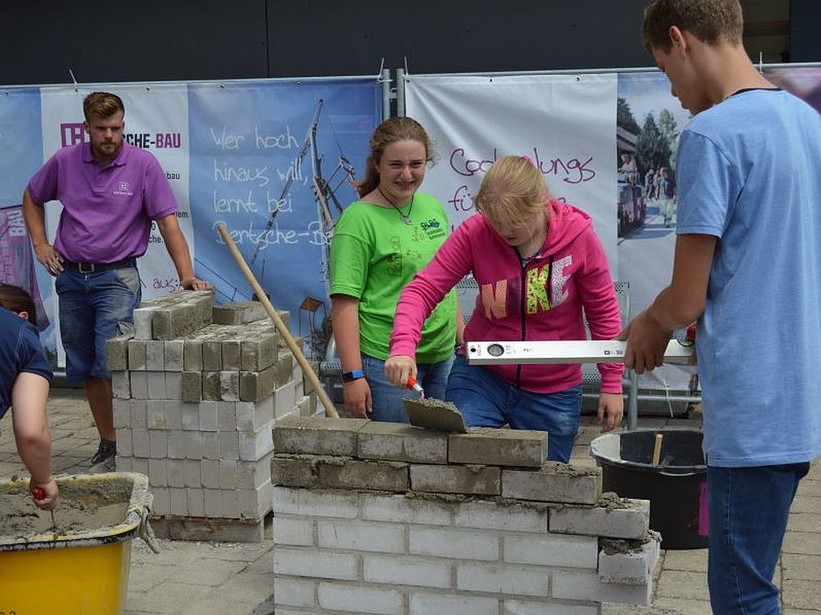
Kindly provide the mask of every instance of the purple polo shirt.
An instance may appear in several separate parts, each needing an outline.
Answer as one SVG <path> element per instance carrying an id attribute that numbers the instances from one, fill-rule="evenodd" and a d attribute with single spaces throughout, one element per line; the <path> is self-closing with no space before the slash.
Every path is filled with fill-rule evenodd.
<path id="1" fill-rule="evenodd" d="M 110 165 L 104 167 L 92 157 L 90 143 L 84 143 L 60 148 L 31 179 L 27 187 L 30 196 L 36 203 L 43 204 L 51 200 L 59 200 L 63 206 L 56 234 L 55 249 L 69 261 L 102 264 L 114 262 L 125 258 L 142 256 L 147 250 L 152 221 L 177 212 L 177 204 L 169 183 L 158 161 L 148 152 L 124 142 L 120 153 Z"/>

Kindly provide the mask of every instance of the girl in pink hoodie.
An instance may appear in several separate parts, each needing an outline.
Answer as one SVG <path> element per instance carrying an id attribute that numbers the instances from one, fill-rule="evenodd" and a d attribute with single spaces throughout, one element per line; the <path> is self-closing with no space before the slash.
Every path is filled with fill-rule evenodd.
<path id="1" fill-rule="evenodd" d="M 416 376 L 415 356 L 422 324 L 439 302 L 463 277 L 472 273 L 481 290 L 461 341 L 539 341 L 587 339 L 586 320 L 592 339 L 614 339 L 620 331 L 619 307 L 605 253 L 586 212 L 550 197 L 542 174 L 527 157 L 507 156 L 496 162 L 485 176 L 474 202 L 478 213 L 461 224 L 437 251 L 432 261 L 404 288 L 397 305 L 385 374 L 396 386 L 404 386 L 410 375 Z M 459 408 L 468 426 L 500 427 L 506 424 L 515 429 L 548 431 L 548 460 L 568 462 L 578 428 L 582 396 L 580 364 L 467 365 L 462 345 L 451 370 L 444 398 Z M 622 384 L 623 364 L 598 364 L 602 382 L 597 412 L 604 432 L 619 426 L 623 412 Z"/>

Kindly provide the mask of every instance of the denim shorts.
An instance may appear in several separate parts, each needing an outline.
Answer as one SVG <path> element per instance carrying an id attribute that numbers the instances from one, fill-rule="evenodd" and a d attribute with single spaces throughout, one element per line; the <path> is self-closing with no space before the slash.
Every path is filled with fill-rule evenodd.
<path id="1" fill-rule="evenodd" d="M 66 380 L 71 381 L 83 381 L 89 378 L 111 378 L 106 359 L 106 340 L 133 328 L 133 311 L 141 302 L 141 285 L 138 268 L 132 267 L 105 270 L 93 273 L 82 273 L 66 270 L 59 274 L 56 280 L 56 288 L 59 298 L 59 316 L 62 342 L 66 355 Z"/>
<path id="2" fill-rule="evenodd" d="M 371 391 L 372 401 L 372 411 L 367 417 L 377 421 L 402 422 L 407 423 L 409 420 L 402 401 L 403 398 L 418 399 L 417 394 L 409 389 L 398 387 L 387 379 L 384 374 L 384 367 L 385 361 L 374 357 L 362 354 L 362 364 L 364 373 Z M 417 364 L 417 381 L 423 387 L 426 397 L 443 399 L 445 394 L 445 387 L 453 360 L 452 356 L 445 361 L 429 364 Z"/>
<path id="3" fill-rule="evenodd" d="M 497 377 L 481 366 L 469 366 L 463 356 L 457 356 L 452 367 L 445 394 L 445 400 L 454 403 L 462 414 L 467 426 L 500 427 L 507 425 L 514 429 L 548 431 L 548 460 L 568 463 L 579 427 L 582 397 L 581 385 L 555 393 L 534 393 L 522 390 Z"/>

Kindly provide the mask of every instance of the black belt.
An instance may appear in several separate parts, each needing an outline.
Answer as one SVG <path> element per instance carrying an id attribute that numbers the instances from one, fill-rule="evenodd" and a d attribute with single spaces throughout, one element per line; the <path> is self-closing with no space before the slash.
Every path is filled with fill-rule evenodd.
<path id="1" fill-rule="evenodd" d="M 114 269 L 127 268 L 136 267 L 136 257 L 130 257 L 115 262 L 103 264 L 85 263 L 78 263 L 64 260 L 62 264 L 65 269 L 81 273 L 91 273 Z"/>

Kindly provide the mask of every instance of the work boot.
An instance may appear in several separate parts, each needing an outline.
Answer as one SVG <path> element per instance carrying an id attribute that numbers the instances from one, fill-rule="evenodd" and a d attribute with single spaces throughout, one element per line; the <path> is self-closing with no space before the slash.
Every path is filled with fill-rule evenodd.
<path id="1" fill-rule="evenodd" d="M 95 466 L 101 464 L 105 464 L 105 468 L 112 471 L 115 467 L 116 459 L 116 441 L 112 441 L 101 438 L 99 446 L 97 451 L 90 461 L 91 466 Z"/>

